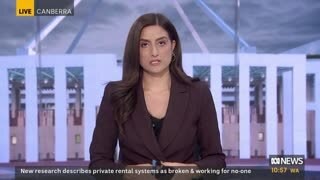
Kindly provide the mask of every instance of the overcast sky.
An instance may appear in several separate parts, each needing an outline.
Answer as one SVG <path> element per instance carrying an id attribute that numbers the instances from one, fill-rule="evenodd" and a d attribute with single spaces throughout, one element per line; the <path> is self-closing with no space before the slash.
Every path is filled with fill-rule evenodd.
<path id="1" fill-rule="evenodd" d="M 175 25 L 182 41 L 183 53 L 202 52 L 176 10 L 173 2 L 169 0 L 138 0 L 134 1 L 124 0 L 102 0 L 95 10 L 93 7 L 98 0 L 83 0 L 75 10 L 75 16 L 66 18 L 41 42 L 42 53 L 47 54 L 64 54 L 90 14 L 92 14 L 87 28 L 73 52 L 78 54 L 89 53 L 113 53 L 117 54 L 118 58 L 122 58 L 123 49 L 129 28 L 137 17 L 148 12 L 160 12 L 169 17 Z M 304 44 L 320 39 L 320 0 L 241 0 L 240 17 L 240 25 L 239 32 L 241 36 L 248 44 L 257 48 L 257 53 L 280 53 Z M 15 17 L 15 0 L 0 0 L 0 55 L 15 55 L 17 48 L 22 47 L 33 37 L 36 30 L 35 17 Z M 234 43 L 231 37 L 227 35 L 212 21 L 207 16 L 196 4 L 194 0 L 178 0 L 178 1 L 211 53 L 230 53 L 234 52 Z M 206 4 L 226 22 L 231 28 L 235 27 L 235 0 L 205 0 Z M 43 27 L 53 19 L 52 17 L 40 17 L 41 27 Z"/>

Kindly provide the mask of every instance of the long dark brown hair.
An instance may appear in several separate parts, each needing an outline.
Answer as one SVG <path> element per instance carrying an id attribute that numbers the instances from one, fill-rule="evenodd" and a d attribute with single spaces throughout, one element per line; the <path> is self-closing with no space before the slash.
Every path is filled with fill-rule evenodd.
<path id="1" fill-rule="evenodd" d="M 142 75 L 142 68 L 140 65 L 140 53 L 139 44 L 141 32 L 143 28 L 152 25 L 158 25 L 162 27 L 168 33 L 171 43 L 173 40 L 177 43 L 173 52 L 175 56 L 175 60 L 170 62 L 169 69 L 171 74 L 179 81 L 186 84 L 191 84 L 192 80 L 183 70 L 182 65 L 182 56 L 180 40 L 176 30 L 173 24 L 164 15 L 157 13 L 149 13 L 141 16 L 134 22 L 130 30 L 127 38 L 123 60 L 123 71 L 122 80 L 115 83 L 113 92 L 111 94 L 111 99 L 113 107 L 113 112 L 121 134 L 123 133 L 123 123 L 128 120 L 130 116 L 134 111 L 137 99 L 137 86 Z"/>

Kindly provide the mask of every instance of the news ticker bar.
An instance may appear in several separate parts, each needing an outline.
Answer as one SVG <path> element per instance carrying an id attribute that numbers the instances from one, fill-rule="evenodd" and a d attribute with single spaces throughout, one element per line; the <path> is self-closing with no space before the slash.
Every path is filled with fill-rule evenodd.
<path id="1" fill-rule="evenodd" d="M 233 179 L 239 177 L 247 179 L 274 179 L 278 178 L 285 179 L 294 179 L 301 180 L 305 178 L 305 174 L 304 170 L 298 171 L 300 172 L 294 171 L 276 172 L 271 169 L 273 167 L 265 166 L 262 167 L 230 167 L 219 169 L 210 168 L 200 169 L 187 167 L 178 167 L 162 169 L 153 169 L 150 167 L 135 167 L 137 168 L 130 167 L 123 169 L 89 169 L 86 167 L 15 167 L 15 179 L 30 179 L 65 178 L 90 179 L 94 176 L 104 177 L 112 179 L 119 178 L 125 176 L 130 179 L 138 178 L 139 179 L 154 179 L 154 177 L 168 176 L 186 179 L 195 179 L 217 177 L 224 179 Z"/>
<path id="2" fill-rule="evenodd" d="M 74 14 L 74 0 L 16 0 L 16 16 L 73 16 Z"/>

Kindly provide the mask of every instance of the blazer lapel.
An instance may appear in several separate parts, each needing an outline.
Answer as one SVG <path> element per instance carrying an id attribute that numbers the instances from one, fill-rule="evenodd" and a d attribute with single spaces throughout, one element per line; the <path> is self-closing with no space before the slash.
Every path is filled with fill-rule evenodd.
<path id="1" fill-rule="evenodd" d="M 163 122 L 162 128 L 160 133 L 159 142 L 161 150 L 162 151 L 172 142 L 179 131 L 179 129 L 182 125 L 186 109 L 188 104 L 189 96 L 186 85 L 185 85 L 181 83 L 173 76 L 171 76 L 171 86 L 170 95 L 167 113 L 165 118 Z"/>
<path id="2" fill-rule="evenodd" d="M 158 160 L 164 161 L 165 157 L 161 150 L 154 134 L 150 118 L 147 111 L 144 95 L 142 86 L 142 82 L 140 80 L 137 91 L 137 102 L 135 110 L 132 115 L 132 119 L 134 122 L 135 129 L 137 133 L 148 149 L 155 157 Z"/>

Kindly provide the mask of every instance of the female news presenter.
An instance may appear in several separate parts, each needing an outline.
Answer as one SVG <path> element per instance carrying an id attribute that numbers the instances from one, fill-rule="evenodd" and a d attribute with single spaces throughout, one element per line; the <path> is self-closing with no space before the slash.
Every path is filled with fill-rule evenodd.
<path id="1" fill-rule="evenodd" d="M 134 23 L 128 33 L 123 62 L 123 76 L 121 81 L 111 82 L 106 86 L 97 119 L 90 148 L 90 168 L 123 168 L 129 165 L 139 166 L 148 165 L 156 161 L 165 166 L 196 166 L 200 168 L 220 168 L 225 167 L 225 156 L 222 151 L 215 107 L 209 88 L 205 83 L 187 76 L 182 68 L 182 57 L 180 41 L 175 27 L 164 15 L 155 13 L 141 15 Z M 120 162 L 114 162 L 115 147 L 118 139 L 120 147 Z M 194 151 L 199 147 L 199 152 Z"/>

